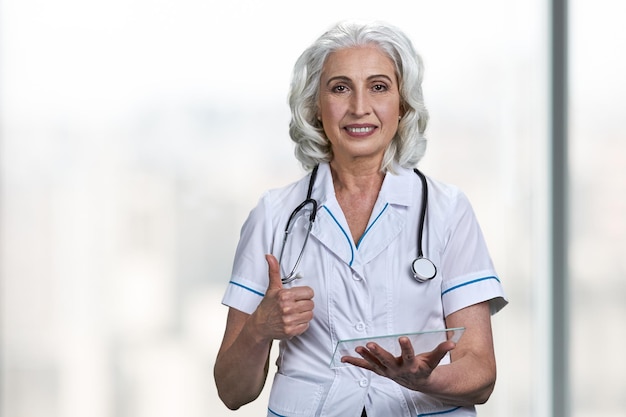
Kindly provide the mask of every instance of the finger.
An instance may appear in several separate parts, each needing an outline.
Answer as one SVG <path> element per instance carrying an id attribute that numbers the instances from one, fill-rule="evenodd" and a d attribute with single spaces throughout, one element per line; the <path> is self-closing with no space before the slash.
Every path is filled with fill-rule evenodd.
<path id="1" fill-rule="evenodd" d="M 413 347 L 409 338 L 407 337 L 402 337 L 399 339 L 399 343 L 401 348 L 401 352 L 402 358 L 404 362 L 408 362 L 412 361 L 415 357 L 415 355 Z"/>
<path id="2" fill-rule="evenodd" d="M 430 367 L 434 369 L 448 352 L 454 349 L 456 345 L 453 341 L 446 341 L 441 343 L 432 351 L 426 354 L 426 359 Z"/>
<path id="3" fill-rule="evenodd" d="M 346 363 L 365 369 L 378 373 L 383 367 L 376 357 L 372 354 L 368 348 L 364 346 L 359 346 L 355 348 L 355 351 L 361 358 L 350 356 L 341 356 L 341 362 Z"/>
<path id="4" fill-rule="evenodd" d="M 282 289 L 283 287 L 281 277 L 279 264 L 277 260 L 274 256 L 270 254 L 266 254 L 265 256 L 268 266 L 268 273 L 269 277 L 268 290 L 275 289 Z"/>
<path id="5" fill-rule="evenodd" d="M 349 364 L 355 366 L 372 371 L 373 371 L 373 368 L 369 362 L 363 359 L 350 356 L 342 356 L 340 360 L 343 363 Z"/>
<path id="6" fill-rule="evenodd" d="M 302 287 L 296 287 L 292 288 L 294 296 L 294 301 L 311 301 L 311 303 L 306 303 L 302 304 L 302 308 L 309 307 L 312 311 L 314 304 L 313 306 L 312 300 L 314 297 L 314 292 L 312 288 L 308 286 L 304 286 Z"/>
<path id="7" fill-rule="evenodd" d="M 363 358 L 371 362 L 371 364 L 380 369 L 388 368 L 396 365 L 397 361 L 395 357 L 390 353 L 386 350 L 381 347 L 375 343 L 371 342 L 366 344 L 366 346 L 362 351 L 358 350 L 357 351 Z"/>

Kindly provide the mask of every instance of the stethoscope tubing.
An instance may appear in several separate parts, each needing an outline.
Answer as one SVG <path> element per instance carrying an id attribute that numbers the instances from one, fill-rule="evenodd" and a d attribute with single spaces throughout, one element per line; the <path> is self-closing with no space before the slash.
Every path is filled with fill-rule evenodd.
<path id="1" fill-rule="evenodd" d="M 424 256 L 423 251 L 423 232 L 424 230 L 428 204 L 428 188 L 426 176 L 416 168 L 413 169 L 420 179 L 422 184 L 422 198 L 420 212 L 420 218 L 418 228 L 417 251 L 417 258 L 412 262 L 411 267 L 415 279 L 419 282 L 425 282 L 435 277 L 437 272 L 436 267 L 432 261 Z"/>
<path id="2" fill-rule="evenodd" d="M 414 278 L 419 282 L 425 282 L 432 279 L 436 276 L 437 271 L 436 267 L 432 261 L 424 256 L 423 251 L 423 234 L 427 212 L 428 202 L 428 186 L 426 176 L 416 168 L 413 169 L 420 179 L 422 184 L 422 198 L 418 225 L 417 242 L 417 258 L 411 263 L 411 267 Z M 299 204 L 292 212 L 289 217 L 285 227 L 284 236 L 281 249 L 279 256 L 279 264 L 282 264 L 282 259 L 290 231 L 290 226 L 295 216 L 307 205 L 312 205 L 307 233 L 301 250 L 294 266 L 289 274 L 281 278 L 283 285 L 301 277 L 296 271 L 302 259 L 305 248 L 317 213 L 318 205 L 316 200 L 312 198 L 312 192 L 319 166 L 318 164 L 313 168 L 309 181 L 306 199 Z"/>

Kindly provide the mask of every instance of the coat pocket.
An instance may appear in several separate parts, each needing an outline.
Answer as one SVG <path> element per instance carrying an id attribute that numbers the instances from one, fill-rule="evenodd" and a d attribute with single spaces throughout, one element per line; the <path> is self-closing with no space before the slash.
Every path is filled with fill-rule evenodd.
<path id="1" fill-rule="evenodd" d="M 277 373 L 274 378 L 273 385 L 270 394 L 268 410 L 268 416 L 275 417 L 305 417 L 314 416 L 322 397 L 324 391 L 323 385 L 311 383 Z"/>

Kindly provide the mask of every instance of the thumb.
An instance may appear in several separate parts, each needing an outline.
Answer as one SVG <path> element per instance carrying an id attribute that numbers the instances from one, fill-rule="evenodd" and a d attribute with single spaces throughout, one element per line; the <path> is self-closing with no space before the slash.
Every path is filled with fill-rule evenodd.
<path id="1" fill-rule="evenodd" d="M 453 342 L 448 340 L 439 344 L 435 349 L 427 354 L 427 360 L 431 367 L 432 368 L 436 367 L 447 353 L 455 348 L 456 344 Z"/>
<path id="2" fill-rule="evenodd" d="M 270 254 L 266 254 L 265 256 L 268 266 L 268 271 L 269 279 L 268 290 L 275 289 L 282 289 L 283 287 L 278 260 L 274 256 Z"/>

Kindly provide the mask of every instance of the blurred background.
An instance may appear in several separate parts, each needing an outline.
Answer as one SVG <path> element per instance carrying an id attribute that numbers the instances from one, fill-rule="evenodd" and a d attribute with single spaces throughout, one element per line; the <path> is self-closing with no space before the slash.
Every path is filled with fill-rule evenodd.
<path id="1" fill-rule="evenodd" d="M 287 129 L 289 114 L 286 98 L 292 66 L 300 52 L 332 24 L 344 18 L 380 19 L 397 25 L 409 34 L 426 62 L 425 97 L 431 116 L 428 151 L 421 166 L 429 175 L 460 186 L 472 201 L 511 303 L 493 319 L 499 371 L 498 385 L 489 403 L 478 408 L 480 416 L 549 417 L 551 380 L 549 254 L 549 2 L 545 0 L 421 0 L 285 2 L 281 1 L 143 0 L 0 0 L 0 417 L 140 417 L 261 416 L 266 410 L 268 389 L 257 401 L 233 413 L 218 400 L 211 370 L 224 328 L 226 308 L 219 303 L 227 283 L 240 226 L 264 190 L 289 183 L 304 174 L 294 157 Z M 626 4 L 619 0 L 570 0 L 569 276 L 569 407 L 574 417 L 618 417 L 626 411 L 626 358 L 622 351 L 626 336 L 626 146 L 623 118 L 626 93 L 623 20 Z"/>

